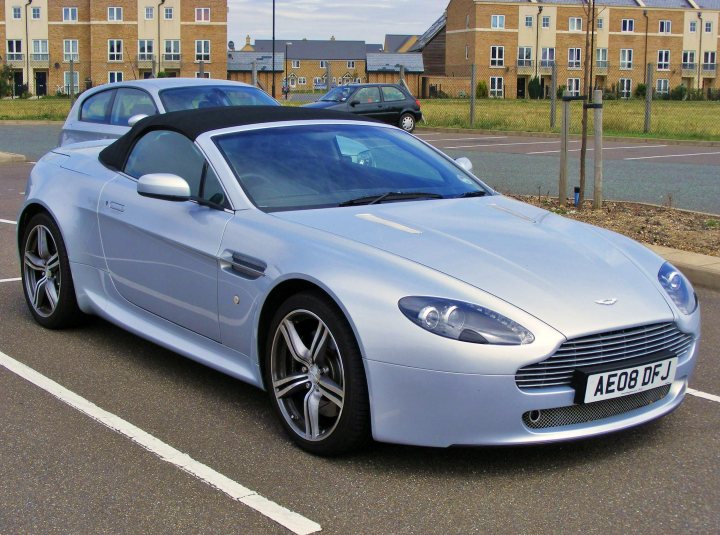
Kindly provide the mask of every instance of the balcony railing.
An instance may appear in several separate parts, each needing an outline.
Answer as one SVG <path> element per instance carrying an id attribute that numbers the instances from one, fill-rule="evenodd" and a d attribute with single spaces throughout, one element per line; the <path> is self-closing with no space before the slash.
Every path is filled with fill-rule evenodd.
<path id="1" fill-rule="evenodd" d="M 712 78 L 716 77 L 717 71 L 717 63 L 702 63 L 702 76 Z"/>
<path id="2" fill-rule="evenodd" d="M 608 74 L 609 64 L 610 63 L 606 60 L 597 60 L 596 62 L 595 69 L 595 73 L 599 75 L 604 75 Z"/>
<path id="3" fill-rule="evenodd" d="M 163 61 L 168 62 L 180 62 L 181 60 L 181 54 L 170 53 L 167 53 L 163 54 Z"/>
<path id="4" fill-rule="evenodd" d="M 40 63 L 40 62 L 44 63 L 49 62 L 49 54 L 47 53 L 34 53 L 32 54 L 31 55 L 31 61 Z"/>
<path id="5" fill-rule="evenodd" d="M 154 61 L 154 54 L 152 53 L 139 53 L 136 59 L 140 62 L 150 62 Z"/>
<path id="6" fill-rule="evenodd" d="M 533 60 L 529 59 L 517 59 L 517 70 L 518 74 L 531 74 L 533 70 Z"/>
<path id="7" fill-rule="evenodd" d="M 544 60 L 540 60 L 539 68 L 539 72 L 542 74 L 549 74 L 552 72 L 552 68 L 555 62 L 554 60 L 548 60 L 542 59 Z"/>
<path id="8" fill-rule="evenodd" d="M 6 57 L 7 61 L 10 62 L 20 62 L 24 61 L 24 54 L 22 53 L 8 53 Z"/>
<path id="9" fill-rule="evenodd" d="M 688 76 L 693 76 L 697 74 L 697 64 L 693 62 L 683 62 L 682 65 L 682 75 L 687 77 Z"/>

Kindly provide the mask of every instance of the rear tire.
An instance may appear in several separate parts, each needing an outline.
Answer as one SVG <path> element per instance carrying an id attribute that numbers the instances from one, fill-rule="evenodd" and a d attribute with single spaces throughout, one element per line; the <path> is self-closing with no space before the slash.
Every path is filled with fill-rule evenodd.
<path id="1" fill-rule="evenodd" d="M 410 133 L 414 131 L 416 123 L 415 117 L 410 113 L 404 113 L 400 118 L 399 123 L 399 127 L 406 131 Z"/>

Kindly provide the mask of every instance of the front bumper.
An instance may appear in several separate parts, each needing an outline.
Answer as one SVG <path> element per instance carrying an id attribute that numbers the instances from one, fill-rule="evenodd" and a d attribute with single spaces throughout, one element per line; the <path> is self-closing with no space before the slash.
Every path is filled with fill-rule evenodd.
<path id="1" fill-rule="evenodd" d="M 678 407 L 684 397 L 689 379 L 694 368 L 698 341 L 678 365 L 675 380 L 664 397 L 650 404 L 611 416 L 581 423 L 534 429 L 527 425 L 522 416 L 529 412 L 564 407 L 572 414 L 574 405 L 574 389 L 567 387 L 556 387 L 529 392 L 520 390 L 516 384 L 514 375 L 484 375 L 451 373 L 406 367 L 367 360 L 365 364 L 370 392 L 373 436 L 378 441 L 422 446 L 445 447 L 456 445 L 505 445 L 553 442 L 590 437 L 629 428 L 663 416 Z"/>

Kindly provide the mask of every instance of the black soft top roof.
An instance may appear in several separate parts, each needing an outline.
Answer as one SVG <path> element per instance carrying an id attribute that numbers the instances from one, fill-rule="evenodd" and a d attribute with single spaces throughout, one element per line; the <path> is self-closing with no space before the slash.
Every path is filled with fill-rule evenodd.
<path id="1" fill-rule="evenodd" d="M 278 106 L 233 106 L 179 111 L 150 116 L 138 122 L 124 135 L 101 151 L 99 157 L 102 163 L 113 169 L 122 170 L 129 153 L 138 139 L 152 130 L 169 130 L 177 132 L 194 141 L 197 137 L 206 132 L 236 126 L 287 121 L 310 120 L 335 120 L 374 121 L 368 118 L 349 113 L 322 109 Z"/>

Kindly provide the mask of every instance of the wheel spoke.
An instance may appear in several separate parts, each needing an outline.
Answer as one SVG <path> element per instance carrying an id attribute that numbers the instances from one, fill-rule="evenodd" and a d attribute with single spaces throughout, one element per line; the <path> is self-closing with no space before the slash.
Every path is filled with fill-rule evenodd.
<path id="1" fill-rule="evenodd" d="M 311 364 L 309 357 L 309 351 L 298 334 L 294 324 L 289 320 L 284 320 L 279 328 L 285 339 L 288 349 L 295 360 L 307 366 Z"/>
<path id="2" fill-rule="evenodd" d="M 45 263 L 42 259 L 31 252 L 27 251 L 24 257 L 25 265 L 31 269 L 38 271 L 45 271 Z"/>
<path id="3" fill-rule="evenodd" d="M 306 435 L 310 438 L 316 438 L 320 435 L 319 422 L 319 405 L 322 396 L 320 392 L 312 388 L 305 397 L 304 402 L 304 414 L 306 430 Z"/>
<path id="4" fill-rule="evenodd" d="M 35 309 L 38 309 L 42 300 L 42 296 L 45 295 L 45 287 L 47 283 L 47 278 L 43 276 L 37 280 L 33 288 L 33 294 L 32 299 Z"/>
<path id="5" fill-rule="evenodd" d="M 60 254 L 56 253 L 49 257 L 46 263 L 47 268 L 53 271 L 59 266 L 59 255 Z"/>
<path id="6" fill-rule="evenodd" d="M 315 333 L 313 341 L 311 345 L 310 352 L 310 358 L 312 362 L 316 362 L 319 354 L 323 350 L 328 339 L 329 331 L 327 327 L 323 322 L 319 321 L 318 327 Z"/>
<path id="7" fill-rule="evenodd" d="M 51 311 L 55 310 L 58 300 L 58 294 L 54 284 L 52 280 L 47 280 L 45 287 L 45 292 Z"/>
<path id="8" fill-rule="evenodd" d="M 324 397 L 333 403 L 339 408 L 342 409 L 343 405 L 344 393 L 342 389 L 331 379 L 327 377 L 320 377 L 318 381 L 318 389 Z"/>
<path id="9" fill-rule="evenodd" d="M 276 390 L 275 394 L 278 399 L 286 397 L 293 394 L 302 389 L 303 390 L 308 388 L 304 385 L 309 385 L 309 374 L 294 374 L 275 381 L 274 380 L 273 386 Z"/>
<path id="10" fill-rule="evenodd" d="M 47 232 L 45 228 L 41 226 L 37 227 L 37 252 L 39 257 L 44 259 L 49 256 L 48 242 L 47 237 Z"/>

